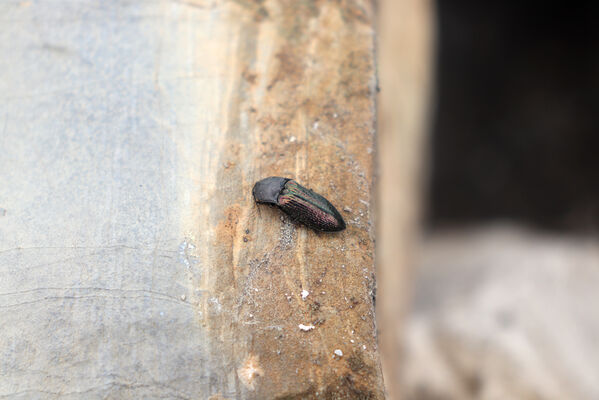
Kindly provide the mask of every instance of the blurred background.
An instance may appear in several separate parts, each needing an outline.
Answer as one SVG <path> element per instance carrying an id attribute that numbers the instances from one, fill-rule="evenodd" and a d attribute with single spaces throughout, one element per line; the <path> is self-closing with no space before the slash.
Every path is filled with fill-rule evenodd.
<path id="1" fill-rule="evenodd" d="M 433 114 L 431 182 L 427 203 L 428 225 L 433 228 L 508 219 L 542 229 L 596 234 L 599 226 L 599 137 L 596 132 L 599 125 L 599 29 L 597 23 L 599 3 L 580 1 L 576 6 L 554 3 L 539 6 L 534 2 L 482 2 L 459 0 L 436 3 L 438 29 L 435 109 Z"/>
<path id="2" fill-rule="evenodd" d="M 588 1 L 573 4 L 455 0 L 428 3 L 431 54 L 421 60 L 430 61 L 432 82 L 421 150 L 425 160 L 417 167 L 422 184 L 422 206 L 408 211 L 420 215 L 422 235 L 413 240 L 416 250 L 406 258 L 407 270 L 401 278 L 407 306 L 399 312 L 406 318 L 398 323 L 402 358 L 400 365 L 402 399 L 599 399 L 599 161 L 598 114 L 599 74 L 599 3 Z M 386 67 L 381 66 L 383 82 Z M 415 36 L 404 32 L 402 38 Z"/>

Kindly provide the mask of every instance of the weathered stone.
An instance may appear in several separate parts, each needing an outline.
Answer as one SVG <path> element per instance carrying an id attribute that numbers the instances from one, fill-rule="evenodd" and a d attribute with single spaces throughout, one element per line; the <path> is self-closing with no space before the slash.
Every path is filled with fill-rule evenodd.
<path id="1" fill-rule="evenodd" d="M 0 397 L 26 398 L 56 395 L 65 398 L 297 398 L 368 399 L 383 398 L 382 378 L 376 344 L 372 292 L 374 285 L 372 211 L 373 153 L 376 87 L 374 59 L 373 7 L 370 1 L 159 1 L 60 2 L 5 2 L 0 5 L 3 21 L 0 33 L 0 208 Z M 354 210 L 345 218 L 349 228 L 338 234 L 319 234 L 292 223 L 276 210 L 254 204 L 250 191 L 255 181 L 270 175 L 289 176 L 325 195 L 332 203 Z M 299 324 L 315 326 L 307 332 L 298 328 Z M 342 350 L 344 357 L 333 357 L 336 349 Z"/>

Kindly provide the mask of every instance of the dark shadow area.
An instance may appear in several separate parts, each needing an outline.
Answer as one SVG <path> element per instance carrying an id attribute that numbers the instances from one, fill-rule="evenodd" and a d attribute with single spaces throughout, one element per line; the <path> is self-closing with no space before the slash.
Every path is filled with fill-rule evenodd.
<path id="1" fill-rule="evenodd" d="M 434 228 L 450 225 L 478 223 L 498 219 L 508 219 L 547 229 L 563 229 L 595 233 L 599 230 L 599 2 L 587 1 L 571 3 L 510 2 L 457 0 L 437 2 L 439 27 L 438 37 L 437 100 L 432 141 L 433 160 L 431 183 L 428 199 L 428 226 Z"/>

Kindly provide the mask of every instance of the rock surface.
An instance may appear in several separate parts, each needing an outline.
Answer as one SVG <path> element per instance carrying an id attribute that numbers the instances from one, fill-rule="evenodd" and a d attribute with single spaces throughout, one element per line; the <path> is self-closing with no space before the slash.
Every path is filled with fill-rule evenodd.
<path id="1" fill-rule="evenodd" d="M 300 398 L 371 399 L 384 397 L 376 342 L 373 307 L 374 249 L 371 221 L 376 79 L 374 61 L 373 4 L 368 1 L 122 1 L 1 2 L 0 59 L 0 340 L 0 397 L 24 399 L 56 396 L 67 399 L 120 398 L 243 399 Z M 288 220 L 276 209 L 255 205 L 250 192 L 255 181 L 273 175 L 290 177 L 326 196 L 342 213 L 349 227 L 339 234 L 317 234 Z"/>

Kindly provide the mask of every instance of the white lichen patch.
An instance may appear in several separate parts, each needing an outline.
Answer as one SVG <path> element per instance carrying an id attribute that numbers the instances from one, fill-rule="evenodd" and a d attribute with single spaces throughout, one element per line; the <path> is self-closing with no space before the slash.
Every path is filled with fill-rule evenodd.
<path id="1" fill-rule="evenodd" d="M 256 382 L 258 377 L 264 376 L 264 372 L 259 363 L 259 357 L 256 355 L 250 354 L 245 360 L 242 366 L 238 370 L 238 375 L 241 381 L 248 389 L 253 390 L 255 389 Z"/>
<path id="2" fill-rule="evenodd" d="M 298 326 L 300 330 L 305 331 L 309 331 L 314 329 L 316 327 L 313 325 L 309 325 L 299 324 Z"/>
<path id="3" fill-rule="evenodd" d="M 189 238 L 185 238 L 185 239 L 179 246 L 179 260 L 187 269 L 191 268 L 191 264 L 190 259 L 192 257 L 190 254 L 195 248 L 194 244 L 193 244 Z"/>
<path id="4" fill-rule="evenodd" d="M 208 300 L 210 304 L 211 302 L 211 306 L 216 312 L 220 312 L 222 308 L 222 306 L 217 297 L 212 297 Z"/>

